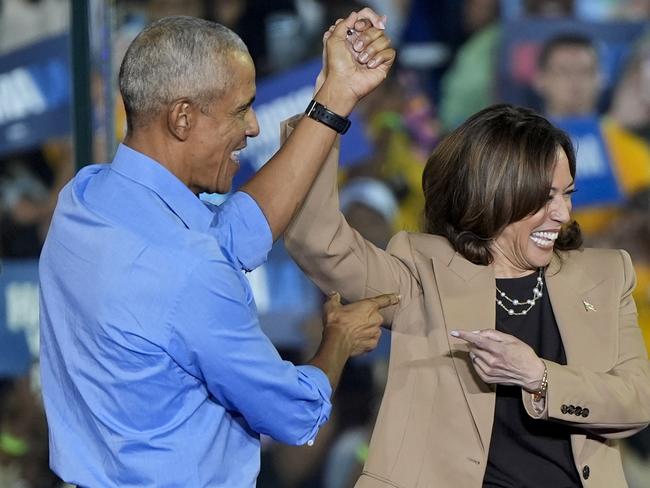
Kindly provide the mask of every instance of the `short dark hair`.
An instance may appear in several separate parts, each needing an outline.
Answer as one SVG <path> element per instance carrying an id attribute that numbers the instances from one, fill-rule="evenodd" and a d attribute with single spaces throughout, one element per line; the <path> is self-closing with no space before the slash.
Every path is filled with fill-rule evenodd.
<path id="1" fill-rule="evenodd" d="M 440 142 L 429 158 L 424 170 L 422 183 L 425 199 L 424 232 L 446 237 L 457 252 L 473 263 L 485 265 L 492 262 L 491 244 L 506 226 L 533 214 L 546 205 L 551 187 L 558 149 L 562 148 L 567 155 L 571 175 L 575 178 L 576 162 L 574 148 L 567 134 L 530 109 L 500 104 L 484 109 L 472 116 Z M 562 229 L 555 243 L 555 250 L 578 249 L 583 242 L 578 224 L 574 221 Z"/>
<path id="2" fill-rule="evenodd" d="M 549 60 L 554 51 L 559 48 L 568 47 L 578 47 L 592 50 L 597 58 L 597 50 L 593 41 L 588 37 L 584 35 L 576 33 L 563 33 L 550 38 L 543 43 L 539 52 L 537 66 L 541 69 L 546 68 Z"/>
<path id="3" fill-rule="evenodd" d="M 218 23 L 186 16 L 174 16 L 161 19 L 149 25 L 132 41 L 125 54 L 119 72 L 119 86 L 126 112 L 128 130 L 145 125 L 167 104 L 181 97 L 192 98 L 203 110 L 233 84 L 229 56 L 236 52 L 248 53 L 246 46 L 236 33 Z"/>

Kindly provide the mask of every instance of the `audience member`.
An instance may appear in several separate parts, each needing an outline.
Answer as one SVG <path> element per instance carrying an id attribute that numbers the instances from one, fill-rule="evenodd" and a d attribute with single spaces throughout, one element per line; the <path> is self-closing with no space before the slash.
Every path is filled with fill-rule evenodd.
<path id="1" fill-rule="evenodd" d="M 603 84 L 597 48 L 589 38 L 576 34 L 563 34 L 550 39 L 542 46 L 538 61 L 538 73 L 534 84 L 543 101 L 545 114 L 562 128 L 570 132 L 577 141 L 578 179 L 584 175 L 599 176 L 602 187 L 592 191 L 606 193 L 602 190 L 607 188 L 610 198 L 606 201 L 590 201 L 580 207 L 577 199 L 575 215 L 586 234 L 594 233 L 604 228 L 614 217 L 629 195 L 641 188 L 650 185 L 650 150 L 644 141 L 627 130 L 612 117 L 602 116 L 598 113 L 599 98 L 602 92 Z M 578 189 L 583 192 L 590 188 Z M 603 150 L 599 150 L 601 140 Z"/>

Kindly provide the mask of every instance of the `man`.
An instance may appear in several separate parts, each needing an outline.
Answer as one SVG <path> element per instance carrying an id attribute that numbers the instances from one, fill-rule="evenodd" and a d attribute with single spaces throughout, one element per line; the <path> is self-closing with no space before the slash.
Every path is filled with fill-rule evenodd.
<path id="1" fill-rule="evenodd" d="M 280 235 L 304 196 L 337 134 L 331 127 L 346 118 L 358 100 L 383 80 L 395 56 L 379 26 L 383 19 L 366 9 L 345 19 L 329 34 L 324 81 L 314 100 L 327 107 L 305 117 L 290 140 L 254 178 L 219 208 L 205 205 L 196 197 L 199 192 L 228 192 L 238 165 L 238 153 L 259 130 L 252 106 L 255 96 L 254 67 L 244 44 L 233 32 L 218 24 L 187 17 L 166 18 L 149 26 L 134 40 L 123 59 L 119 82 L 127 113 L 128 133 L 111 164 L 85 167 L 61 193 L 40 262 L 41 296 L 41 369 L 44 400 L 50 429 L 51 466 L 65 481 L 88 487 L 252 487 L 259 471 L 260 432 L 284 442 L 298 444 L 312 441 L 331 410 L 329 399 L 348 357 L 373 348 L 379 336 L 379 308 L 396 303 L 397 296 L 385 296 L 342 307 L 335 294 L 325 306 L 326 325 L 319 349 L 308 365 L 297 367 L 282 361 L 259 327 L 250 286 L 240 270 L 251 270 L 263 262 L 274 238 Z M 361 31 L 352 48 L 345 35 L 349 28 Z"/>
<path id="2" fill-rule="evenodd" d="M 575 200 L 576 211 L 575 215 L 584 231 L 589 235 L 603 230 L 616 216 L 627 196 L 650 184 L 650 148 L 639 138 L 611 118 L 598 116 L 598 102 L 603 89 L 603 78 L 600 71 L 597 49 L 589 38 L 579 34 L 563 34 L 550 39 L 542 47 L 538 61 L 538 73 L 534 81 L 536 90 L 542 98 L 545 113 L 576 140 L 578 161 L 578 193 Z"/>
<path id="3" fill-rule="evenodd" d="M 551 117 L 567 117 L 595 115 L 597 111 L 599 98 L 601 93 L 603 80 L 600 72 L 597 51 L 590 39 L 580 34 L 566 34 L 557 36 L 545 42 L 541 49 L 538 61 L 538 74 L 534 85 L 543 99 L 545 112 Z"/>

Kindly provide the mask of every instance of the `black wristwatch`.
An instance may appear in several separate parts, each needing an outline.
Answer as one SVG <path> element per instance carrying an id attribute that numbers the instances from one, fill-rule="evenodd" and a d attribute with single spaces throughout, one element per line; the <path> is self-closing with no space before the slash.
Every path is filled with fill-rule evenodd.
<path id="1" fill-rule="evenodd" d="M 350 120 L 333 112 L 323 105 L 312 99 L 304 113 L 309 117 L 326 125 L 340 134 L 345 134 L 349 128 L 351 124 Z"/>

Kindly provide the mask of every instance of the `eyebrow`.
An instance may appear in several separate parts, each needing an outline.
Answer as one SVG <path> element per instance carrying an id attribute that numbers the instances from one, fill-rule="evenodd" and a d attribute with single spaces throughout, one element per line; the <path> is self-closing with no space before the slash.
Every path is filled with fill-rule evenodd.
<path id="1" fill-rule="evenodd" d="M 247 103 L 240 105 L 237 109 L 237 111 L 241 111 L 249 108 L 254 102 L 256 98 L 255 94 Z"/>
<path id="2" fill-rule="evenodd" d="M 565 191 L 569 189 L 570 187 L 575 185 L 575 180 L 572 180 L 564 189 L 563 191 Z M 554 187 L 551 187 L 551 191 L 558 191 L 558 188 Z"/>

